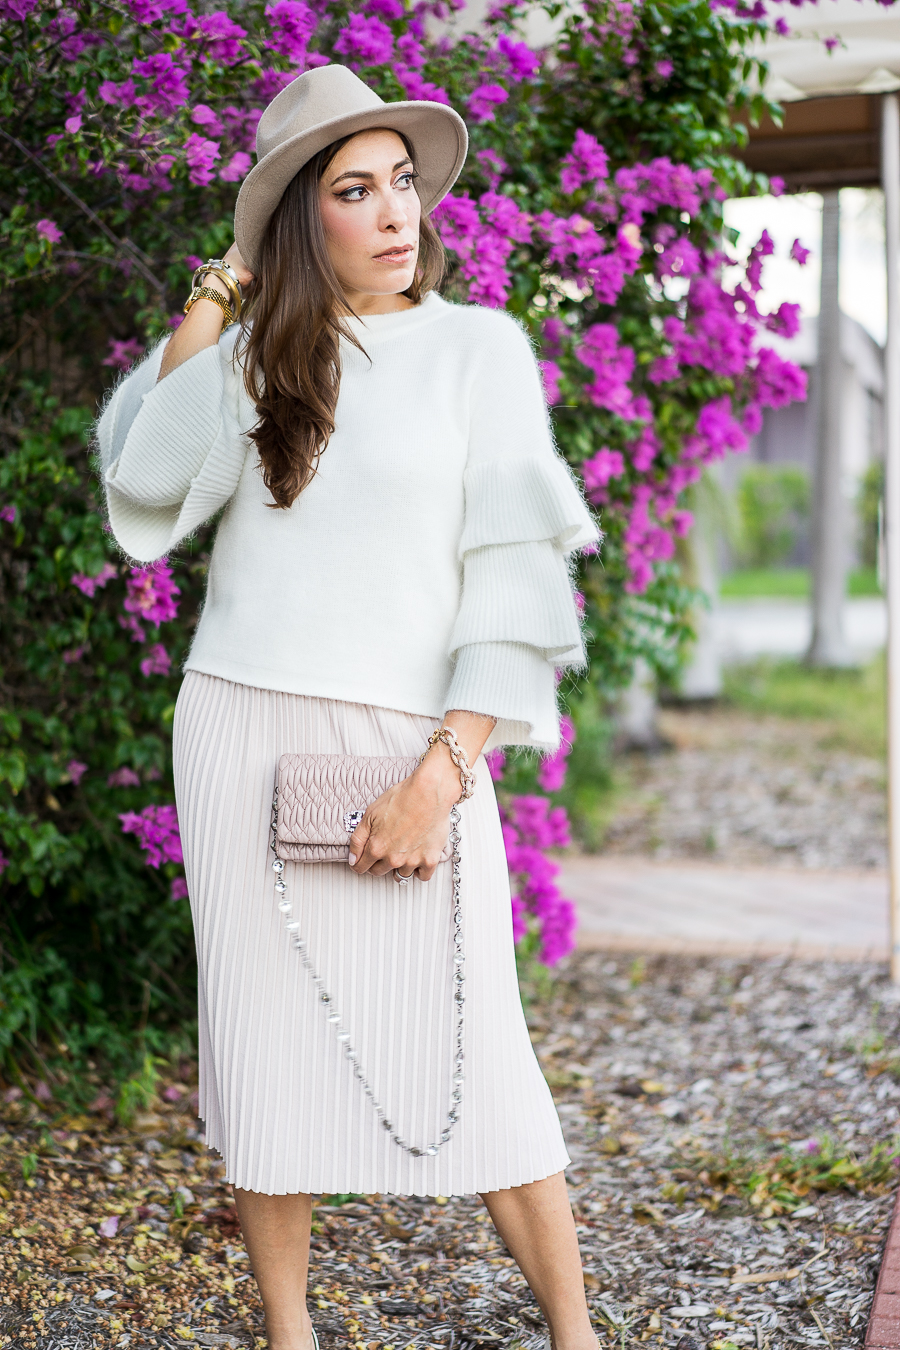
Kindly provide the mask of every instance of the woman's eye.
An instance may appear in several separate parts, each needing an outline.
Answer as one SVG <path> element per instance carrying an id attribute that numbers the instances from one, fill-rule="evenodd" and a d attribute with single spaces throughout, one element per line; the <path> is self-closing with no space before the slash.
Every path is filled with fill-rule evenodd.
<path id="1" fill-rule="evenodd" d="M 412 170 L 401 175 L 396 182 L 396 186 L 405 189 L 412 187 L 415 176 L 416 176 Z"/>
<path id="2" fill-rule="evenodd" d="M 361 201 L 367 190 L 364 185 L 357 185 L 340 194 L 342 200 L 351 201 Z"/>

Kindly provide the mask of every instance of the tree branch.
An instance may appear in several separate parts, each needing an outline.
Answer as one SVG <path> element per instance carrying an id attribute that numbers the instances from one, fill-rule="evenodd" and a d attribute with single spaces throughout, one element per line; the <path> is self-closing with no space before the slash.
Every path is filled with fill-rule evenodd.
<path id="1" fill-rule="evenodd" d="M 11 144 L 53 182 L 103 233 L 116 247 L 129 253 L 135 265 L 145 278 L 161 296 L 165 296 L 166 286 L 153 273 L 141 258 L 141 250 L 129 240 L 119 238 L 100 218 L 67 184 L 15 137 L 0 127 L 0 135 Z"/>

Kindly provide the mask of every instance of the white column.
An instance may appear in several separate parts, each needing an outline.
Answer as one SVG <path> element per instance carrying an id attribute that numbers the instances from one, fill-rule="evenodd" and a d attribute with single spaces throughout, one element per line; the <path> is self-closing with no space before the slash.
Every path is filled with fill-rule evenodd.
<path id="1" fill-rule="evenodd" d="M 818 409 L 816 451 L 813 490 L 812 546 L 812 639 L 806 659 L 815 666 L 839 666 L 849 664 L 849 653 L 844 639 L 842 618 L 846 587 L 849 511 L 843 488 L 843 471 L 841 450 L 843 365 L 842 361 L 839 298 L 839 249 L 840 217 L 838 189 L 823 191 L 820 309 L 818 323 L 818 348 L 815 375 Z"/>
<path id="2" fill-rule="evenodd" d="M 882 154 L 881 177 L 884 192 L 887 288 L 887 338 L 885 354 L 884 433 L 885 469 L 884 542 L 888 608 L 888 673 L 887 678 L 889 830 L 891 933 L 891 979 L 900 984 L 900 104 L 895 93 L 882 97 Z"/>

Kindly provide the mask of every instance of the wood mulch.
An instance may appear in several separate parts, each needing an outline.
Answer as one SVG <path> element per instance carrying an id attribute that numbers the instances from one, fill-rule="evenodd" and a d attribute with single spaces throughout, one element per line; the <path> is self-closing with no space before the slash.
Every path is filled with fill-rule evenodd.
<path id="1" fill-rule="evenodd" d="M 900 1095 L 900 1011 L 880 967 L 683 957 L 623 958 L 587 952 L 571 960 L 546 996 L 529 1006 L 533 1039 L 557 1100 L 572 1157 L 569 1177 L 594 1321 L 603 1346 L 648 1343 L 683 1350 L 820 1346 L 833 1350 L 862 1345 L 898 1171 L 886 1146 L 895 1136 Z M 158 1107 L 126 1132 L 101 1113 L 72 1118 L 43 1103 L 6 1094 L 0 1146 L 0 1344 L 19 1350 L 99 1350 L 107 1346 L 264 1346 L 260 1306 L 228 1189 L 194 1129 L 189 1078 L 168 1084 Z M 537 1350 L 548 1342 L 541 1314 L 476 1198 L 425 1200 L 375 1196 L 321 1199 L 315 1210 L 310 1306 L 323 1346 L 373 1350 L 491 1346 Z"/>

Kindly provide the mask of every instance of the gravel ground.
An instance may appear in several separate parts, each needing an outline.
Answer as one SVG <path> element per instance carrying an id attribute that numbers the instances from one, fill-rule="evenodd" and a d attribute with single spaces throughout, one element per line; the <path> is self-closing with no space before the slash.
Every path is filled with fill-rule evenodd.
<path id="1" fill-rule="evenodd" d="M 642 1341 L 679 1350 L 862 1345 L 897 1170 L 880 1147 L 894 1137 L 898 1099 L 900 1010 L 877 967 L 662 957 L 630 962 L 592 953 L 573 958 L 546 1000 L 529 1008 L 533 1038 L 557 1099 L 572 1157 L 569 1175 L 595 1323 L 604 1346 Z M 227 1187 L 192 1127 L 189 1082 L 170 1084 L 155 1111 L 126 1133 L 99 1115 L 60 1119 L 46 1103 L 7 1101 L 0 1145 L 0 1344 L 69 1350 L 119 1346 L 263 1345 L 260 1309 Z M 541 1314 L 475 1198 L 423 1201 L 375 1196 L 316 1206 L 310 1305 L 325 1349 L 498 1346 L 536 1350 L 547 1343 Z"/>
<path id="2" fill-rule="evenodd" d="M 603 851 L 621 855 L 645 855 L 661 859 L 702 857 L 729 863 L 818 868 L 885 868 L 887 864 L 885 774 L 883 762 L 829 747 L 827 726 L 773 717 L 752 717 L 729 708 L 665 709 L 660 716 L 660 731 L 670 748 L 654 754 L 628 754 L 618 761 L 625 789 L 606 833 Z"/>

